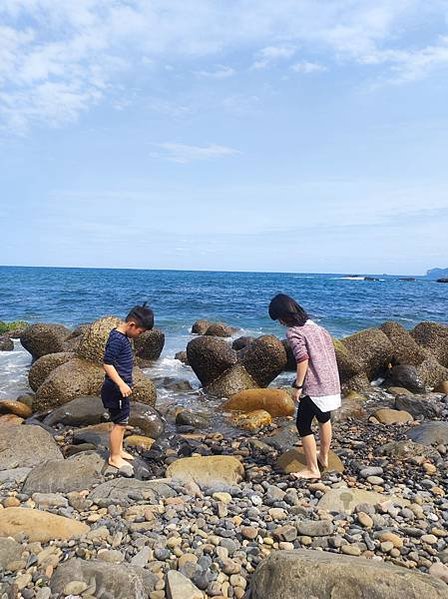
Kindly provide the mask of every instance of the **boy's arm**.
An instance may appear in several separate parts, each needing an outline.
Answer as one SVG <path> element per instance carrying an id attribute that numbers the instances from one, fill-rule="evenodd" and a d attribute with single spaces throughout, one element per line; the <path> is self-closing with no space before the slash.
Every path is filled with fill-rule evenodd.
<path id="1" fill-rule="evenodd" d="M 118 373 L 115 367 L 111 364 L 105 364 L 104 362 L 103 366 L 104 370 L 109 377 L 118 387 L 123 397 L 127 397 L 132 394 L 132 390 L 123 380 Z"/>

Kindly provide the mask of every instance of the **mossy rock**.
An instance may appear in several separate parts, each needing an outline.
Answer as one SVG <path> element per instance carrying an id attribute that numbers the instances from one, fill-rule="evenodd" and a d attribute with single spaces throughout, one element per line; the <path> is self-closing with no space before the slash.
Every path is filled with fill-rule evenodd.
<path id="1" fill-rule="evenodd" d="M 24 321 L 12 321 L 10 322 L 0 321 L 0 335 L 6 334 L 7 333 L 11 333 L 15 331 L 21 331 L 31 325 Z"/>

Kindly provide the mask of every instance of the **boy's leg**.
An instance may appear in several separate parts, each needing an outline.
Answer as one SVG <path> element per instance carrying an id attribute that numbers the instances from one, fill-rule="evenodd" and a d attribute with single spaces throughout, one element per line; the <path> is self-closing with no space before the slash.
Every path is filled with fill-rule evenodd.
<path id="1" fill-rule="evenodd" d="M 297 415 L 296 423 L 302 443 L 307 465 L 306 469 L 294 474 L 297 478 L 320 478 L 320 473 L 317 460 L 317 452 L 315 439 L 311 429 L 311 423 L 314 417 L 314 411 L 311 398 L 306 397 L 300 400 Z"/>
<path id="2" fill-rule="evenodd" d="M 123 441 L 126 425 L 118 424 L 114 424 L 111 430 L 109 438 L 110 455 L 109 456 L 109 464 L 117 468 L 120 468 L 129 464 L 122 458 L 123 445 Z"/>
<path id="3" fill-rule="evenodd" d="M 332 426 L 330 418 L 328 421 L 323 423 L 319 422 L 320 445 L 320 449 L 319 453 L 318 458 L 319 463 L 324 467 L 328 467 L 328 456 L 332 438 Z"/>

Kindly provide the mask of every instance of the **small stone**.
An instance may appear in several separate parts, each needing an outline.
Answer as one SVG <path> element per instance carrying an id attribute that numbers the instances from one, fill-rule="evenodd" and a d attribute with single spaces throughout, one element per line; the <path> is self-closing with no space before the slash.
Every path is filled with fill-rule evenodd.
<path id="1" fill-rule="evenodd" d="M 361 551 L 360 546 L 347 544 L 348 545 L 342 545 L 341 548 L 341 552 L 347 555 L 355 556 L 359 556 L 361 555 Z"/>
<path id="2" fill-rule="evenodd" d="M 385 553 L 389 553 L 394 547 L 393 543 L 390 541 L 384 541 L 386 542 L 382 542 L 380 546 L 382 551 Z"/>
<path id="3" fill-rule="evenodd" d="M 241 526 L 241 535 L 245 538 L 249 540 L 254 540 L 258 535 L 258 529 L 251 527 L 247 526 L 243 526 L 242 528 Z"/>
<path id="4" fill-rule="evenodd" d="M 270 508 L 268 514 L 269 512 L 269 514 L 273 520 L 284 520 L 287 518 L 287 514 L 285 510 L 281 508 Z"/>
<path id="5" fill-rule="evenodd" d="M 381 467 L 376 467 L 370 466 L 372 467 L 367 467 L 363 469 L 359 472 L 359 476 L 362 478 L 367 478 L 371 476 L 377 476 L 383 474 L 383 468 Z"/>
<path id="6" fill-rule="evenodd" d="M 232 499 L 232 497 L 229 493 L 223 492 L 214 492 L 212 496 L 214 499 L 223 503 L 227 504 L 231 503 Z"/>
<path id="7" fill-rule="evenodd" d="M 431 463 L 428 462 L 423 464 L 423 467 L 427 475 L 434 475 L 437 471 L 437 470 L 436 466 Z"/>
<path id="8" fill-rule="evenodd" d="M 378 476 L 369 476 L 366 481 L 373 485 L 383 485 L 384 483 L 384 479 Z"/>
<path id="9" fill-rule="evenodd" d="M 327 536 L 332 534 L 334 530 L 334 526 L 330 521 L 326 520 L 319 521 L 307 520 L 299 522 L 297 527 L 299 534 L 312 537 L 321 536 Z"/>
<path id="10" fill-rule="evenodd" d="M 21 504 L 20 500 L 15 497 L 8 497 L 3 501 L 3 505 L 5 508 L 12 507 L 17 507 L 21 505 Z"/>
<path id="11" fill-rule="evenodd" d="M 426 534 L 420 537 L 422 542 L 431 545 L 433 545 L 437 544 L 438 540 L 436 536 L 432 534 Z"/>
<path id="12" fill-rule="evenodd" d="M 373 521 L 371 517 L 367 514 L 364 512 L 359 512 L 357 515 L 357 519 L 360 524 L 365 528 L 369 528 L 369 529 L 373 527 Z"/>
<path id="13" fill-rule="evenodd" d="M 64 594 L 67 595 L 79 595 L 85 591 L 88 587 L 88 584 L 82 581 L 72 581 L 68 583 L 67 583 L 64 588 Z"/>
<path id="14" fill-rule="evenodd" d="M 379 540 L 382 542 L 391 542 L 393 545 L 393 547 L 400 548 L 404 547 L 403 546 L 403 542 L 402 538 L 391 532 L 387 531 L 382 533 L 379 536 Z"/>
<path id="15" fill-rule="evenodd" d="M 276 529 L 273 533 L 274 538 L 280 541 L 288 541 L 286 542 L 294 541 L 297 537 L 297 530 L 295 526 L 291 525 L 286 525 Z"/>

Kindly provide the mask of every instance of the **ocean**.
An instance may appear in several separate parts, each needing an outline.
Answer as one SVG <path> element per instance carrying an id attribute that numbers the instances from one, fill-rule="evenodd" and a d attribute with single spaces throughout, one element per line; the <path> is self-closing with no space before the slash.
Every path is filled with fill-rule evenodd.
<path id="1" fill-rule="evenodd" d="M 398 276 L 379 275 L 375 281 L 362 280 L 350 273 L 324 275 L 318 274 L 135 270 L 131 269 L 98 269 L 27 267 L 0 267 L 0 320 L 61 323 L 71 327 L 108 315 L 125 316 L 132 305 L 146 301 L 154 309 L 157 327 L 164 331 L 167 340 L 161 359 L 148 374 L 152 376 L 174 376 L 195 381 L 194 375 L 174 358 L 175 352 L 185 349 L 190 337 L 191 325 L 199 318 L 224 322 L 242 329 L 238 335 L 258 335 L 269 333 L 284 337 L 283 328 L 269 319 L 267 309 L 270 299 L 277 293 L 282 292 L 293 296 L 310 314 L 336 337 L 342 337 L 362 329 L 378 325 L 388 320 L 394 320 L 409 328 L 424 320 L 447 322 L 448 286 L 420 276 L 413 281 L 400 280 Z M 0 398 L 13 397 L 28 390 L 27 373 L 31 361 L 28 353 L 16 341 L 14 352 L 0 352 Z"/>

